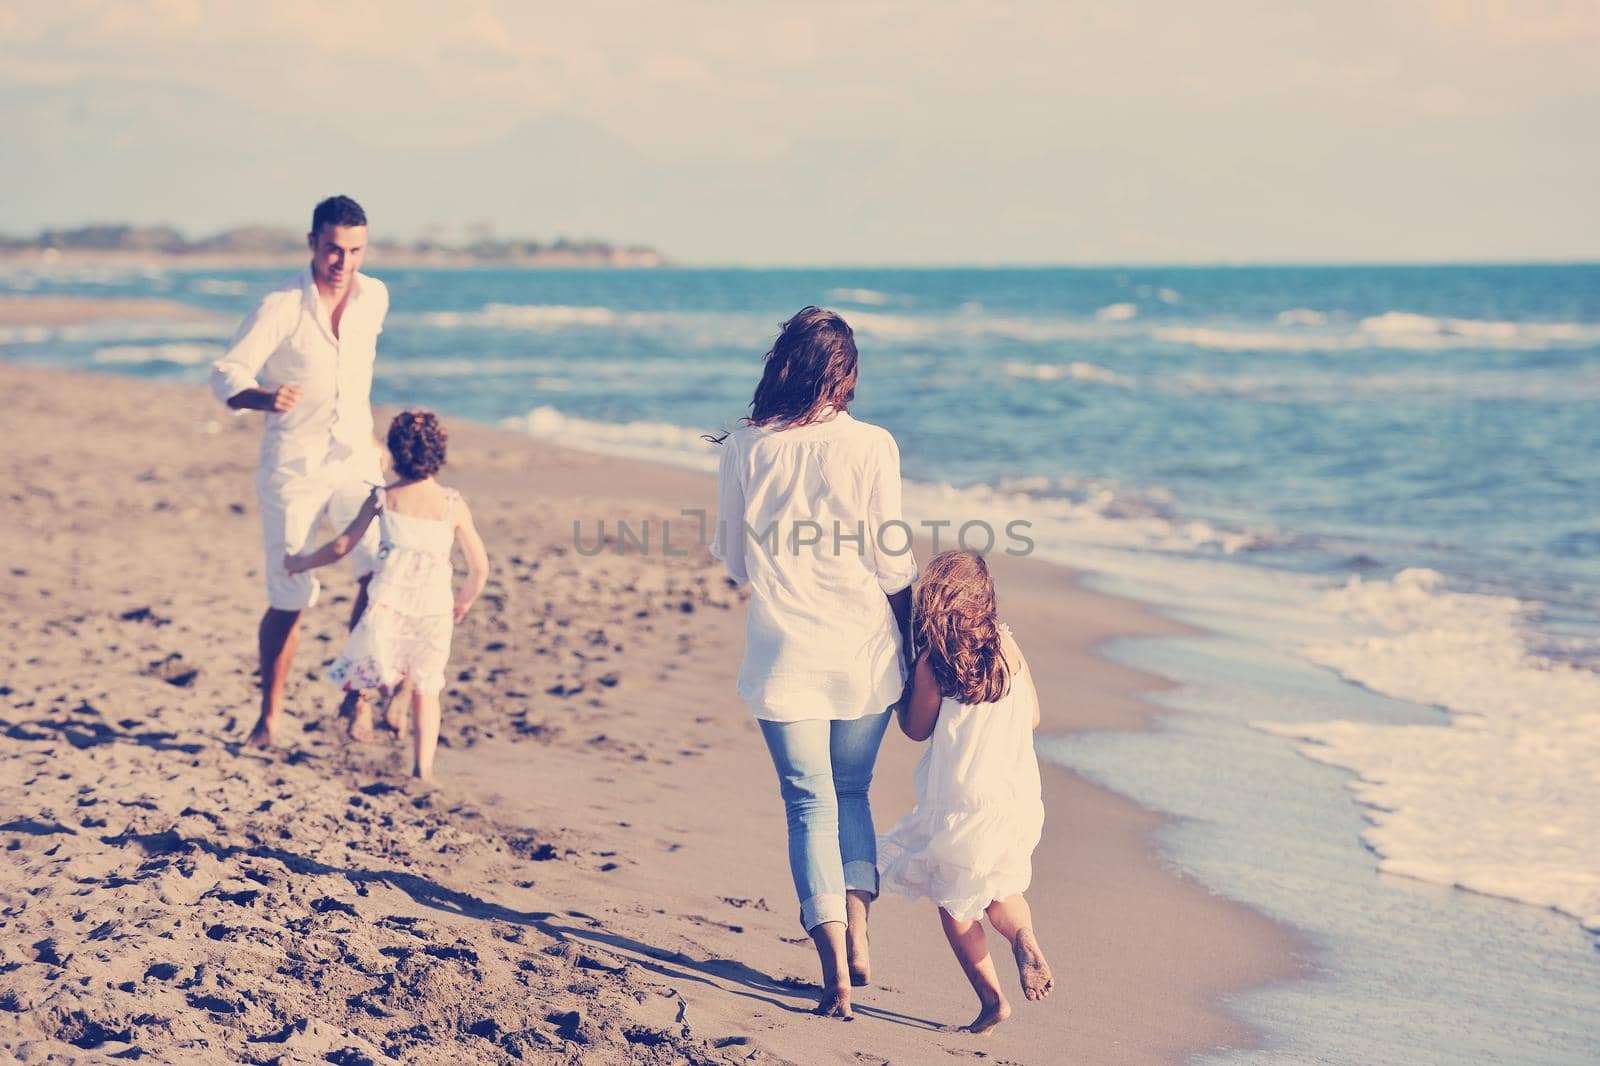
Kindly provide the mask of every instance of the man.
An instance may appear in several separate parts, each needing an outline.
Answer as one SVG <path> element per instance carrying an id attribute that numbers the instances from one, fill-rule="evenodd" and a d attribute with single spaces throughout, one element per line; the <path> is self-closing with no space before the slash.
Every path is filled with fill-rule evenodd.
<path id="1" fill-rule="evenodd" d="M 318 599 L 319 583 L 310 573 L 291 575 L 283 568 L 283 556 L 308 548 L 325 518 L 338 530 L 350 522 L 382 475 L 373 430 L 369 397 L 376 347 L 390 301 L 384 284 L 359 272 L 367 245 L 367 221 L 361 206 L 346 196 L 334 196 L 316 205 L 308 238 L 312 261 L 297 277 L 264 296 L 242 324 L 225 355 L 214 364 L 211 382 L 216 397 L 237 413 L 265 411 L 265 426 L 256 481 L 263 536 L 268 607 L 259 626 L 261 713 L 249 742 L 265 748 L 276 743 L 285 686 L 298 642 L 300 613 Z M 350 623 L 352 629 L 366 606 L 366 585 L 376 562 L 377 523 L 350 557 L 360 584 Z M 371 707 L 356 693 L 350 693 L 344 705 L 353 738 L 371 739 Z"/>

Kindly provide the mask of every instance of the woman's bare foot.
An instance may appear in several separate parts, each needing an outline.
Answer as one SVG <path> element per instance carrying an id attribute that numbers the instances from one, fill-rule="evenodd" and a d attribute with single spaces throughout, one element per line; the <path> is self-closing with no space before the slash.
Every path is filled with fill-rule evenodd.
<path id="1" fill-rule="evenodd" d="M 817 1006 L 812 1013 L 819 1016 L 837 1018 L 844 1021 L 853 1021 L 849 986 L 825 990 Z"/>
<path id="2" fill-rule="evenodd" d="M 846 952 L 850 983 L 854 986 L 861 987 L 869 984 L 871 970 L 868 925 L 868 897 L 863 893 L 852 891 L 847 894 L 846 906 L 848 920 L 846 936 Z"/>
<path id="3" fill-rule="evenodd" d="M 858 987 L 867 986 L 871 980 L 871 972 L 868 937 L 865 927 L 857 934 L 855 926 L 851 926 L 847 941 L 847 952 L 849 976 L 852 985 Z"/>
<path id="4" fill-rule="evenodd" d="M 347 698 L 340 712 L 349 716 L 348 737 L 359 743 L 371 743 L 374 739 L 373 710 L 364 693 L 353 693 L 354 700 Z"/>
<path id="5" fill-rule="evenodd" d="M 265 749 L 273 748 L 277 742 L 276 734 L 278 721 L 277 717 L 262 713 L 247 741 L 249 746 Z"/>
<path id="6" fill-rule="evenodd" d="M 963 1031 L 978 1035 L 987 1034 L 1011 1016 L 1011 1009 L 1003 997 L 993 1004 L 984 1005 L 979 1015 L 968 1026 L 963 1027 Z"/>
<path id="7" fill-rule="evenodd" d="M 1042 1000 L 1049 995 L 1053 988 L 1053 974 L 1031 929 L 1025 928 L 1018 931 L 1014 943 L 1014 956 L 1018 965 L 1019 978 L 1025 997 L 1030 1001 Z"/>

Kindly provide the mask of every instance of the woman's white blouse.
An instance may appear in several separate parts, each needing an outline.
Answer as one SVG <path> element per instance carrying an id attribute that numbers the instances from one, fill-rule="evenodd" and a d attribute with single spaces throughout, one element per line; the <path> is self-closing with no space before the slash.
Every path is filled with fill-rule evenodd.
<path id="1" fill-rule="evenodd" d="M 749 426 L 733 431 L 721 446 L 718 516 L 711 550 L 738 582 L 750 585 L 746 649 L 737 688 L 757 718 L 780 721 L 856 718 L 883 710 L 900 699 L 905 679 L 902 639 L 885 595 L 905 589 L 917 578 L 909 525 L 902 518 L 899 455 L 893 436 L 842 411 L 827 420 L 786 430 Z"/>

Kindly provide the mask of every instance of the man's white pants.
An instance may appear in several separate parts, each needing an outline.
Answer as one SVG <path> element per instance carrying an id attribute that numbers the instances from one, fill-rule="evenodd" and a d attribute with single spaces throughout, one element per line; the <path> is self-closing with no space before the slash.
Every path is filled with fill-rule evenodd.
<path id="1" fill-rule="evenodd" d="M 279 610 L 299 611 L 316 604 L 321 586 L 312 571 L 291 575 L 283 568 L 283 556 L 314 549 L 324 542 L 322 531 L 324 519 L 333 527 L 330 536 L 341 532 L 355 517 L 375 486 L 382 485 L 382 474 L 376 454 L 329 463 L 307 475 L 287 475 L 278 471 L 264 472 L 257 477 L 257 495 L 262 524 L 266 584 L 269 606 Z M 358 546 L 348 555 L 355 576 L 364 577 L 374 571 L 379 539 L 378 521 L 372 521 Z"/>

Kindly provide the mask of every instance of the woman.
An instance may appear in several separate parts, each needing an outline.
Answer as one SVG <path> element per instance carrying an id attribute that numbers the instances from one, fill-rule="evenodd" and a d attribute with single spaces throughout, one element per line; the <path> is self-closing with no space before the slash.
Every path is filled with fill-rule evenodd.
<path id="1" fill-rule="evenodd" d="M 853 332 L 839 314 L 808 306 L 785 323 L 767 358 L 744 425 L 722 439 L 717 532 L 711 550 L 750 591 L 746 649 L 737 688 L 757 718 L 777 772 L 787 815 L 789 856 L 803 924 L 814 941 L 821 962 L 823 992 L 817 1014 L 851 1019 L 850 988 L 869 980 L 867 921 L 869 903 L 877 896 L 876 837 L 867 794 L 891 706 L 899 702 L 908 673 L 905 657 L 912 585 L 917 573 L 901 508 L 898 449 L 890 433 L 849 416 L 858 373 Z"/>

